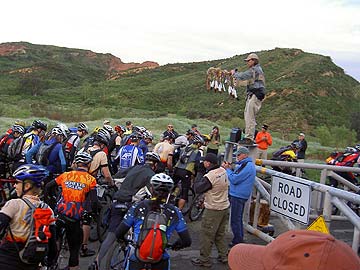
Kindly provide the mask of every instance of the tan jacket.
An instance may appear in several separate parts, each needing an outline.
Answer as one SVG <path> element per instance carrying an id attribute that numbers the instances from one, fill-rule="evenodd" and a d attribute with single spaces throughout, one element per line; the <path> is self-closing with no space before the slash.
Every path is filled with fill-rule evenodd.
<path id="1" fill-rule="evenodd" d="M 210 171 L 203 176 L 208 178 L 212 185 L 212 188 L 205 193 L 205 200 L 204 204 L 206 209 L 217 210 L 222 210 L 227 209 L 230 205 L 228 197 L 228 192 L 229 182 L 228 177 L 224 168 L 220 167 Z"/>

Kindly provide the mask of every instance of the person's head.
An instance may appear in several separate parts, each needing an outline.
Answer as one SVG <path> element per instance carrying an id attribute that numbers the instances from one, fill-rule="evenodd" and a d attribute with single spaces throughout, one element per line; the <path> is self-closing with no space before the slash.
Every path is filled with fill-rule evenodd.
<path id="1" fill-rule="evenodd" d="M 208 144 L 211 140 L 211 136 L 207 134 L 203 134 L 202 137 L 204 141 L 204 145 L 208 145 Z"/>
<path id="2" fill-rule="evenodd" d="M 163 137 L 164 142 L 165 140 L 169 142 L 170 144 L 173 143 L 173 142 L 175 138 L 175 136 L 173 132 L 166 132 L 166 133 Z"/>
<path id="3" fill-rule="evenodd" d="M 126 127 L 128 130 L 132 130 L 133 126 L 132 122 L 130 121 L 126 121 Z"/>
<path id="4" fill-rule="evenodd" d="M 248 68 L 252 67 L 258 64 L 259 63 L 259 59 L 257 55 L 258 54 L 252 53 L 250 53 L 244 61 L 247 63 Z"/>
<path id="5" fill-rule="evenodd" d="M 192 124 L 191 128 L 195 133 L 198 129 L 197 124 Z"/>
<path id="6" fill-rule="evenodd" d="M 262 130 L 263 131 L 267 131 L 268 129 L 268 125 L 264 124 L 263 123 Z"/>
<path id="7" fill-rule="evenodd" d="M 31 126 L 31 128 L 37 132 L 38 134 L 42 134 L 39 136 L 44 136 L 46 131 L 47 131 L 47 124 L 40 120 L 34 120 Z"/>
<path id="8" fill-rule="evenodd" d="M 117 132 L 117 133 L 120 137 L 126 130 L 126 128 L 125 127 L 120 125 L 116 125 L 114 128 L 115 132 Z"/>
<path id="9" fill-rule="evenodd" d="M 298 138 L 300 140 L 304 140 L 305 138 L 305 134 L 302 132 L 300 132 Z"/>
<path id="10" fill-rule="evenodd" d="M 23 135 L 25 132 L 25 128 L 23 126 L 16 124 L 14 124 L 12 128 L 12 132 L 14 137 L 16 138 Z"/>
<path id="11" fill-rule="evenodd" d="M 88 134 L 89 133 L 89 129 L 87 125 L 84 123 L 81 122 L 79 123 L 77 128 L 79 137 L 82 138 Z"/>
<path id="12" fill-rule="evenodd" d="M 152 134 L 148 129 L 146 132 L 144 132 L 143 136 L 144 140 L 147 145 L 152 143 L 152 142 L 154 138 Z"/>
<path id="13" fill-rule="evenodd" d="M 188 140 L 190 140 L 195 136 L 195 132 L 193 130 L 189 129 L 188 129 L 185 134 Z"/>
<path id="14" fill-rule="evenodd" d="M 112 126 L 108 125 L 103 125 L 103 130 L 104 130 L 108 132 L 110 136 L 114 133 L 114 130 Z"/>
<path id="15" fill-rule="evenodd" d="M 13 174 L 13 176 L 16 180 L 15 188 L 16 190 L 17 196 L 21 198 L 24 195 L 39 195 L 41 191 L 41 187 L 44 180 L 50 173 L 43 167 L 39 165 L 25 164 L 17 168 Z"/>
<path id="16" fill-rule="evenodd" d="M 67 134 L 65 130 L 63 128 L 59 127 L 54 127 L 51 132 L 51 136 L 56 138 L 57 142 L 61 143 L 67 138 Z"/>
<path id="17" fill-rule="evenodd" d="M 192 144 L 194 145 L 198 148 L 199 148 L 203 145 L 205 144 L 204 139 L 199 135 L 195 135 L 192 140 Z"/>
<path id="18" fill-rule="evenodd" d="M 159 200 L 163 200 L 167 198 L 169 193 L 171 192 L 174 186 L 174 182 L 173 182 L 172 178 L 164 173 L 160 173 L 153 175 L 150 181 L 153 197 Z"/>
<path id="19" fill-rule="evenodd" d="M 109 143 L 110 139 L 110 135 L 106 130 L 102 129 L 100 129 L 97 133 L 94 138 L 94 144 L 97 144 L 102 149 L 106 147 Z"/>
<path id="20" fill-rule="evenodd" d="M 325 270 L 334 269 L 339 270 L 360 269 L 360 262 L 359 258 L 347 244 L 334 238 L 332 235 L 314 231 L 302 230 L 291 230 L 280 235 L 273 241 L 266 246 L 249 244 L 238 244 L 231 249 L 228 256 L 228 262 L 231 269 L 236 270 L 244 269 L 249 270 L 267 270 L 284 269 L 288 270 L 309 269 Z"/>
<path id="21" fill-rule="evenodd" d="M 212 130 L 212 134 L 216 134 L 219 133 L 219 127 L 218 126 L 214 126 Z"/>
<path id="22" fill-rule="evenodd" d="M 203 159 L 203 164 L 206 169 L 214 167 L 218 165 L 218 159 L 216 154 L 212 153 L 207 153 Z"/>
<path id="23" fill-rule="evenodd" d="M 236 157 L 236 158 L 239 162 L 240 161 L 248 157 L 249 156 L 249 152 L 248 148 L 242 146 L 241 145 L 235 153 Z"/>
<path id="24" fill-rule="evenodd" d="M 160 157 L 158 153 L 152 152 L 147 152 L 145 156 L 145 163 L 149 165 L 150 165 L 151 169 L 155 172 L 160 161 Z"/>
<path id="25" fill-rule="evenodd" d="M 130 138 L 130 142 L 132 145 L 136 145 L 137 146 L 140 142 L 141 137 L 140 134 L 139 134 L 135 132 L 134 132 L 130 135 L 129 140 Z"/>
<path id="26" fill-rule="evenodd" d="M 111 124 L 110 120 L 105 119 L 103 122 L 103 125 L 110 125 Z"/>
<path id="27" fill-rule="evenodd" d="M 91 155 L 87 152 L 83 151 L 84 152 L 79 152 L 75 155 L 74 160 L 74 162 L 77 168 L 84 168 L 88 169 L 89 168 L 91 163 L 93 159 Z"/>
<path id="28" fill-rule="evenodd" d="M 169 123 L 167 126 L 167 130 L 171 132 L 175 129 L 174 128 L 173 124 Z"/>
<path id="29" fill-rule="evenodd" d="M 67 138 L 70 134 L 71 132 L 66 124 L 62 123 L 56 123 L 58 124 L 54 127 L 59 128 L 65 132 L 65 138 Z"/>

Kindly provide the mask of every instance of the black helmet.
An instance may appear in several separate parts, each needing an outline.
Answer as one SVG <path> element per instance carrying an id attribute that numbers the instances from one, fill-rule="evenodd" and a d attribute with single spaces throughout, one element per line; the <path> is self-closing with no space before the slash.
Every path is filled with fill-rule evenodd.
<path id="1" fill-rule="evenodd" d="M 32 127 L 36 128 L 34 129 L 39 129 L 39 128 L 45 131 L 47 130 L 47 124 L 40 120 L 34 120 L 32 124 Z"/>
<path id="2" fill-rule="evenodd" d="M 195 135 L 192 141 L 193 145 L 195 143 L 199 143 L 203 145 L 204 144 L 204 140 L 201 136 L 197 135 Z"/>

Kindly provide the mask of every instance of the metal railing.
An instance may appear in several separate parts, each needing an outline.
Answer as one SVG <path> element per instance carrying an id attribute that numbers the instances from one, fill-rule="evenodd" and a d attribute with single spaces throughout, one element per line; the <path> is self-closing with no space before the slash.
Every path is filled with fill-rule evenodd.
<path id="1" fill-rule="evenodd" d="M 360 242 L 360 217 L 349 207 L 348 202 L 358 205 L 360 205 L 360 195 L 355 193 L 360 191 L 360 187 L 353 184 L 335 173 L 333 171 L 348 172 L 353 172 L 360 173 L 360 168 L 332 166 L 330 165 L 303 163 L 266 160 L 256 160 L 256 165 L 280 166 L 298 169 L 297 173 L 302 169 L 314 169 L 321 170 L 320 179 L 320 183 L 299 177 L 290 175 L 260 166 L 256 166 L 257 172 L 264 175 L 285 177 L 290 180 L 303 183 L 311 187 L 312 193 L 315 192 L 313 197 L 315 202 L 312 208 L 310 217 L 316 217 L 322 214 L 329 229 L 330 229 L 332 220 L 346 220 L 352 223 L 354 227 L 354 231 L 352 243 L 352 249 L 357 253 Z M 274 238 L 258 229 L 258 223 L 260 204 L 260 198 L 265 199 L 270 204 L 270 195 L 271 185 L 260 178 L 256 177 L 255 186 L 255 207 L 252 226 L 248 222 L 250 219 L 248 205 L 244 217 L 244 228 L 249 232 L 270 243 Z M 284 225 L 290 230 L 299 228 L 299 224 L 280 214 L 272 212 L 272 215 L 278 216 Z M 343 185 L 346 190 L 343 190 L 326 185 L 326 179 L 329 175 Z M 341 216 L 332 215 L 332 210 L 334 204 L 341 212 Z"/>

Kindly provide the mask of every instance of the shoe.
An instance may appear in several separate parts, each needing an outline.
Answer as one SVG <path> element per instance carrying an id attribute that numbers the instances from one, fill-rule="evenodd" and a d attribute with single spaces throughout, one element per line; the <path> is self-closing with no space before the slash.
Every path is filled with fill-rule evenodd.
<path id="1" fill-rule="evenodd" d="M 82 247 L 80 250 L 80 257 L 89 257 L 95 255 L 96 252 L 94 250 L 87 248 Z"/>
<path id="2" fill-rule="evenodd" d="M 211 265 L 213 264 L 209 261 L 203 261 L 198 258 L 193 258 L 192 260 L 191 258 L 191 263 L 196 266 L 209 267 L 213 266 Z"/>
<path id="3" fill-rule="evenodd" d="M 219 257 L 218 256 L 217 261 L 224 264 L 228 263 L 228 258 L 226 257 Z"/>

